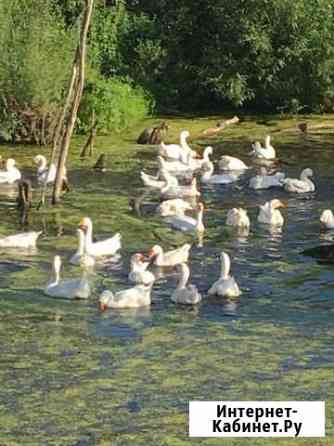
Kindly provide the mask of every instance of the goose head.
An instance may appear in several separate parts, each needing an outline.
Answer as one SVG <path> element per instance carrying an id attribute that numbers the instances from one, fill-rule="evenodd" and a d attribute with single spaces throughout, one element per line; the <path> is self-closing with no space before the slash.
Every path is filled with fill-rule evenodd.
<path id="1" fill-rule="evenodd" d="M 46 157 L 42 155 L 38 154 L 40 155 L 36 155 L 33 160 L 35 164 L 39 165 L 38 166 L 42 165 L 46 165 L 47 163 Z"/>
<path id="2" fill-rule="evenodd" d="M 213 147 L 211 146 L 207 146 L 204 150 L 203 155 L 203 159 L 208 160 L 209 160 L 209 155 L 210 157 L 213 153 Z"/>
<path id="3" fill-rule="evenodd" d="M 320 222 L 323 224 L 330 223 L 328 222 L 333 222 L 334 218 L 333 212 L 330 210 L 328 209 L 323 211 L 320 217 Z"/>
<path id="4" fill-rule="evenodd" d="M 303 179 L 310 177 L 313 177 L 313 170 L 311 168 L 308 168 L 304 169 L 301 173 L 300 178 Z"/>
<path id="5" fill-rule="evenodd" d="M 277 199 L 274 199 L 269 202 L 272 209 L 285 208 L 286 206 L 281 200 Z"/>
<path id="6" fill-rule="evenodd" d="M 7 171 L 11 170 L 15 167 L 16 163 L 14 159 L 10 158 L 8 158 L 6 162 L 6 169 Z"/>
<path id="7" fill-rule="evenodd" d="M 109 307 L 110 293 L 107 291 L 105 291 L 100 295 L 99 300 L 99 307 L 101 312 L 102 312 L 106 311 Z"/>
<path id="8" fill-rule="evenodd" d="M 83 218 L 82 218 L 79 224 L 79 229 L 86 233 L 88 230 L 92 229 L 92 221 L 89 217 L 85 217 Z"/>
<path id="9" fill-rule="evenodd" d="M 132 255 L 130 262 L 131 266 L 131 270 L 136 271 L 134 270 L 139 270 L 141 271 L 146 270 L 147 266 L 148 268 L 149 263 L 148 259 L 141 253 L 136 253 Z"/>
<path id="10" fill-rule="evenodd" d="M 159 255 L 163 254 L 163 249 L 158 245 L 154 245 L 149 251 L 148 255 L 149 259 L 151 259 Z"/>
<path id="11" fill-rule="evenodd" d="M 182 132 L 181 130 L 180 137 L 180 138 L 185 139 L 189 137 L 190 136 L 190 132 L 187 130 L 183 130 Z"/>

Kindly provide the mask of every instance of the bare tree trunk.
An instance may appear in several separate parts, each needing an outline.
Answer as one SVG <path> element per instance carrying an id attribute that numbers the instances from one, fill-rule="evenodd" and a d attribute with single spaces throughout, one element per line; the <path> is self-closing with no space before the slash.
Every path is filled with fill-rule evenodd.
<path id="1" fill-rule="evenodd" d="M 84 85 L 85 76 L 86 44 L 88 31 L 92 14 L 94 0 L 85 0 L 85 8 L 82 23 L 80 38 L 73 65 L 72 78 L 75 71 L 76 71 L 75 81 L 73 83 L 73 98 L 69 108 L 69 111 L 66 126 L 61 141 L 57 169 L 56 179 L 54 185 L 52 201 L 53 204 L 57 204 L 60 200 L 65 167 L 72 135 L 77 117 L 77 114 L 81 99 Z M 69 91 L 69 96 L 72 97 L 71 91 Z"/>
<path id="2" fill-rule="evenodd" d="M 76 64 L 73 64 L 72 71 L 71 79 L 69 84 L 68 91 L 64 106 L 62 112 L 59 114 L 56 126 L 55 127 L 53 137 L 53 143 L 50 160 L 50 167 L 55 161 L 56 157 L 60 143 L 62 139 L 64 132 L 64 124 L 68 109 L 69 109 L 72 99 L 75 84 L 77 76 L 77 68 Z M 36 210 L 39 210 L 42 205 L 43 207 L 45 203 L 45 199 L 47 188 L 47 182 L 45 182 L 42 187 L 41 198 Z"/>

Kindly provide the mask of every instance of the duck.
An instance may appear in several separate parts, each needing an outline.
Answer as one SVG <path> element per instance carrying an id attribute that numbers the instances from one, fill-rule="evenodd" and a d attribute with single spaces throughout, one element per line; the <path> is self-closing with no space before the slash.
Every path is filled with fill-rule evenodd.
<path id="1" fill-rule="evenodd" d="M 228 225 L 237 227 L 242 228 L 249 228 L 250 226 L 250 220 L 245 209 L 241 208 L 233 208 L 228 211 L 228 212 L 226 220 L 226 224 Z"/>
<path id="2" fill-rule="evenodd" d="M 265 136 L 265 143 L 264 147 L 262 147 L 260 142 L 258 141 L 252 144 L 252 150 L 250 154 L 254 156 L 255 158 L 259 158 L 268 160 L 272 160 L 276 158 L 276 152 L 270 141 L 270 135 Z"/>
<path id="3" fill-rule="evenodd" d="M 47 166 L 47 161 L 46 157 L 40 154 L 34 157 L 34 161 L 37 165 L 37 179 L 38 183 L 46 184 L 46 185 L 54 183 L 56 176 L 56 165 L 53 163 L 50 164 L 49 169 Z"/>
<path id="4" fill-rule="evenodd" d="M 171 187 L 177 187 L 179 184 L 178 179 L 167 171 L 163 169 L 160 169 L 158 175 L 156 176 L 149 175 L 142 171 L 141 171 L 140 175 L 143 182 L 145 186 L 152 188 L 161 190 L 165 188 L 169 185 Z"/>
<path id="5" fill-rule="evenodd" d="M 286 191 L 296 193 L 304 193 L 311 192 L 315 191 L 315 186 L 313 182 L 308 178 L 313 176 L 313 172 L 311 168 L 306 168 L 301 172 L 300 179 L 286 178 L 282 180 L 282 183 Z"/>
<path id="6" fill-rule="evenodd" d="M 258 222 L 268 224 L 275 226 L 282 226 L 284 223 L 284 219 L 281 213 L 278 209 L 280 207 L 286 207 L 281 201 L 277 199 L 272 200 L 267 202 L 263 205 L 260 206 L 260 210 L 258 216 Z"/>
<path id="7" fill-rule="evenodd" d="M 260 174 L 255 176 L 250 179 L 249 183 L 249 187 L 256 190 L 261 189 L 267 189 L 273 187 L 283 187 L 282 180 L 284 180 L 285 176 L 285 174 L 281 172 L 278 172 L 273 175 L 268 175 L 265 167 L 261 167 L 260 172 Z"/>
<path id="8" fill-rule="evenodd" d="M 213 184 L 228 184 L 236 181 L 239 179 L 240 173 L 233 172 L 229 173 L 221 174 L 213 174 L 214 170 L 214 166 L 212 162 L 210 161 L 203 164 L 203 167 L 204 171 L 201 177 L 201 181 L 202 183 Z"/>
<path id="9" fill-rule="evenodd" d="M 168 267 L 177 265 L 181 263 L 186 263 L 189 257 L 191 246 L 191 244 L 187 243 L 176 249 L 166 252 L 165 253 L 160 245 L 156 245 L 151 248 L 149 252 L 149 258 L 153 260 L 153 264 L 160 267 Z"/>
<path id="10" fill-rule="evenodd" d="M 62 264 L 60 256 L 56 255 L 53 261 L 53 269 L 54 279 L 48 283 L 43 292 L 48 296 L 55 297 L 71 299 L 88 299 L 91 293 L 91 288 L 88 281 L 87 276 L 85 271 L 80 278 L 77 279 L 61 280 L 60 277 L 61 264 Z"/>
<path id="11" fill-rule="evenodd" d="M 241 160 L 235 157 L 225 155 L 220 158 L 218 165 L 220 170 L 244 170 L 248 169 L 248 166 Z"/>
<path id="12" fill-rule="evenodd" d="M 85 217 L 80 221 L 79 228 L 84 231 L 86 240 L 86 250 L 87 254 L 93 257 L 111 256 L 115 254 L 121 247 L 121 235 L 119 232 L 112 237 L 102 241 L 94 242 L 92 238 L 93 230 L 93 225 L 92 221 L 89 217 Z"/>
<path id="13" fill-rule="evenodd" d="M 198 233 L 202 233 L 206 230 L 203 223 L 203 219 L 204 205 L 201 203 L 199 203 L 197 209 L 197 219 L 184 215 L 177 215 L 165 218 L 165 221 L 169 224 L 175 229 L 185 232 L 191 232 L 193 231 Z"/>
<path id="14" fill-rule="evenodd" d="M 120 309 L 125 308 L 135 308 L 149 306 L 151 303 L 151 294 L 153 283 L 148 284 L 138 284 L 131 288 L 125 289 L 114 293 L 106 289 L 99 297 L 100 310 L 103 311 L 107 310 L 109 308 L 116 308 Z"/>
<path id="15" fill-rule="evenodd" d="M 16 162 L 14 159 L 10 158 L 6 160 L 6 170 L 4 171 L 0 171 L 0 184 L 12 184 L 21 179 L 21 174 L 19 170 L 16 166 Z"/>
<path id="16" fill-rule="evenodd" d="M 79 228 L 77 229 L 78 239 L 78 248 L 76 252 L 70 259 L 70 263 L 74 265 L 79 265 L 85 268 L 90 268 L 94 266 L 95 265 L 95 261 L 94 257 L 88 254 L 87 251 L 87 239 L 83 230 Z"/>
<path id="17" fill-rule="evenodd" d="M 163 157 L 167 159 L 174 160 L 183 161 L 188 158 L 189 153 L 191 157 L 196 157 L 197 153 L 191 149 L 187 143 L 187 139 L 190 135 L 189 131 L 183 130 L 180 134 L 180 144 L 166 144 L 162 141 L 158 150 L 158 154 Z"/>
<path id="18" fill-rule="evenodd" d="M 172 294 L 171 299 L 174 303 L 178 304 L 189 305 L 195 305 L 199 303 L 202 299 L 202 297 L 198 290 L 196 286 L 192 284 L 187 284 L 189 279 L 190 273 L 189 267 L 186 263 L 182 263 L 176 266 L 176 271 L 180 274 L 180 278 L 176 288 Z"/>
<path id="19" fill-rule="evenodd" d="M 43 231 L 28 231 L 30 232 L 25 232 L 12 235 L 5 237 L 0 238 L 0 248 L 20 248 L 25 249 L 36 248 L 37 239 L 41 235 Z"/>
<path id="20" fill-rule="evenodd" d="M 145 261 L 145 256 L 141 253 L 137 253 L 132 255 L 130 263 L 130 272 L 128 276 L 130 281 L 136 284 L 149 284 L 154 282 L 155 278 L 154 274 L 147 269 L 151 261 Z"/>
<path id="21" fill-rule="evenodd" d="M 238 285 L 233 276 L 230 275 L 230 271 L 231 261 L 229 256 L 226 252 L 222 252 L 220 256 L 221 264 L 221 274 L 219 279 L 212 285 L 208 291 L 208 295 L 218 295 L 218 296 L 231 298 L 240 296 L 241 292 Z"/>
<path id="22" fill-rule="evenodd" d="M 168 179 L 165 187 L 161 189 L 161 191 L 162 197 L 166 199 L 171 198 L 193 197 L 197 197 L 201 195 L 197 188 L 197 179 L 194 177 L 192 180 L 190 185 L 186 185 L 180 186 L 179 185 L 175 186 L 172 183 L 171 185 Z"/>
<path id="23" fill-rule="evenodd" d="M 326 229 L 334 229 L 334 216 L 332 211 L 327 209 L 323 211 L 320 217 L 320 222 L 322 227 Z"/>
<path id="24" fill-rule="evenodd" d="M 169 199 L 164 201 L 159 205 L 157 209 L 157 213 L 164 217 L 168 216 L 177 215 L 184 215 L 185 211 L 189 210 L 189 211 L 193 210 L 193 209 L 190 203 L 180 198 L 176 198 L 174 199 Z"/>

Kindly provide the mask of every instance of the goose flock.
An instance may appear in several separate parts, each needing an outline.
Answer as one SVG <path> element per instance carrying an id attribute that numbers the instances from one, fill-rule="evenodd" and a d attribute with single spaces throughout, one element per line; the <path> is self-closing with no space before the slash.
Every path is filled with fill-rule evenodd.
<path id="1" fill-rule="evenodd" d="M 193 234 L 200 238 L 206 230 L 203 222 L 205 207 L 201 199 L 201 192 L 198 188 L 198 177 L 202 185 L 209 184 L 218 187 L 237 182 L 245 172 L 259 165 L 258 173 L 249 180 L 249 188 L 259 190 L 281 188 L 290 193 L 301 194 L 315 191 L 315 186 L 312 180 L 313 172 L 309 167 L 301 171 L 300 178 L 287 178 L 285 173 L 276 171 L 278 163 L 277 155 L 268 135 L 263 147 L 259 141 L 251 145 L 251 166 L 240 159 L 229 155 L 223 155 L 217 162 L 217 172 L 211 158 L 214 152 L 211 146 L 205 147 L 202 157 L 188 145 L 187 138 L 191 135 L 185 130 L 180 133 L 180 144 L 159 144 L 157 148 L 157 171 L 155 176 L 142 171 L 140 177 L 145 187 L 160 194 L 160 201 L 156 207 L 156 213 L 162 218 L 164 223 L 175 230 Z M 155 271 L 161 269 L 178 276 L 177 284 L 169 299 L 176 304 L 195 305 L 202 301 L 202 296 L 195 285 L 190 282 L 191 243 L 186 243 L 175 249 L 166 252 L 159 244 L 152 247 L 145 253 L 134 253 L 131 258 L 128 279 L 131 284 L 127 288 L 115 291 L 105 290 L 99 297 L 99 305 L 102 312 L 108 308 L 135 308 L 150 305 L 153 286 L 159 276 Z M 71 264 L 80 266 L 82 272 L 79 278 L 61 279 L 61 258 L 57 255 L 53 258 L 52 269 L 52 280 L 44 287 L 44 294 L 53 297 L 71 299 L 88 299 L 92 292 L 89 275 L 89 271 L 102 259 L 116 255 L 122 248 L 122 238 L 120 232 L 105 240 L 95 241 L 93 234 L 93 221 L 87 216 L 77 223 L 78 247 L 69 260 Z M 241 291 L 236 280 L 230 273 L 231 259 L 228 253 L 221 252 L 220 257 L 221 271 L 220 275 L 207 291 L 208 296 L 215 295 L 228 298 L 239 297 Z M 284 225 L 284 218 L 279 209 L 287 206 L 280 200 L 275 197 L 259 206 L 258 222 L 280 228 Z M 41 232 L 28 231 L 0 238 L 0 247 L 27 249 L 35 248 Z M 57 167 L 53 164 L 48 166 L 47 159 L 42 155 L 38 155 L 33 159 L 37 166 L 36 178 L 39 184 L 47 186 L 55 181 Z M 227 211 L 226 225 L 247 230 L 252 226 L 247 211 L 239 206 Z M 5 169 L 0 171 L 0 184 L 14 185 L 22 178 L 14 159 L 10 158 L 6 161 Z M 334 229 L 334 216 L 331 210 L 323 210 L 320 219 L 321 226 L 330 229 Z"/>

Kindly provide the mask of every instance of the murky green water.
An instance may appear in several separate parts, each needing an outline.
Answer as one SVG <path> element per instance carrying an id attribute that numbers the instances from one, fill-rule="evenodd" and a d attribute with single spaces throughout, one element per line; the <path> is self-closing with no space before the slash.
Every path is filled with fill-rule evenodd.
<path id="1" fill-rule="evenodd" d="M 139 197 L 143 191 L 139 176 L 140 169 L 152 170 L 155 165 L 155 149 L 136 145 L 132 142 L 139 132 L 137 127 L 124 137 L 98 137 L 95 154 L 107 153 L 109 172 L 102 174 L 92 171 L 93 159 L 80 160 L 78 154 L 83 140 L 75 139 L 69 167 L 73 190 L 58 208 L 30 212 L 29 228 L 44 231 L 36 253 L 26 255 L 0 250 L 0 378 L 0 445 L 161 445 L 172 446 L 195 445 L 288 445 L 297 443 L 292 439 L 191 439 L 187 438 L 188 400 L 326 400 L 326 440 L 300 439 L 298 445 L 333 445 L 334 375 L 334 273 L 332 265 L 321 265 L 300 253 L 306 248 L 328 242 L 332 235 L 319 233 L 319 217 L 321 209 L 334 208 L 333 193 L 334 170 L 333 155 L 333 130 L 315 131 L 306 136 L 291 132 L 274 132 L 279 128 L 294 126 L 294 122 L 276 119 L 258 120 L 250 118 L 211 141 L 217 158 L 224 153 L 239 156 L 246 161 L 251 141 L 271 131 L 276 149 L 284 162 L 283 170 L 295 177 L 303 167 L 313 167 L 317 189 L 314 194 L 298 197 L 274 190 L 256 192 L 248 189 L 249 172 L 233 185 L 202 188 L 207 231 L 201 248 L 194 239 L 191 257 L 192 280 L 204 295 L 203 303 L 195 308 L 180 308 L 168 300 L 177 279 L 173 275 L 160 279 L 154 286 L 152 307 L 148 309 L 99 312 L 97 306 L 98 293 L 105 288 L 117 289 L 126 286 L 130 254 L 160 243 L 166 248 L 181 244 L 190 238 L 168 229 L 154 213 L 157 197 L 151 194 L 143 199 L 140 217 L 129 207 L 129 199 Z M 67 260 L 76 248 L 76 227 L 81 217 L 86 215 L 94 220 L 94 231 L 99 238 L 120 231 L 123 237 L 122 257 L 113 263 L 98 265 L 94 278 L 95 292 L 88 302 L 68 302 L 45 297 L 42 290 L 49 277 L 50 260 L 56 252 Z M 239 300 L 232 302 L 208 298 L 205 292 L 220 272 L 217 256 L 223 248 L 233 257 L 233 272 L 243 292 Z M 288 208 L 283 211 L 287 223 L 281 233 L 273 233 L 256 223 L 257 206 L 273 196 L 287 200 Z M 242 206 L 248 209 L 252 224 L 249 236 L 241 237 L 224 226 L 227 210 L 233 206 Z M 1 193 L 1 234 L 10 234 L 23 228 L 11 194 Z M 32 157 L 42 150 L 34 147 L 0 147 L 2 156 L 14 155 L 26 175 L 33 177 Z M 171 140 L 184 127 L 195 133 L 215 123 L 215 118 L 169 120 L 172 127 Z M 79 274 L 79 269 L 65 264 L 65 276 Z M 324 122 L 323 117 L 312 117 L 311 123 Z"/>

